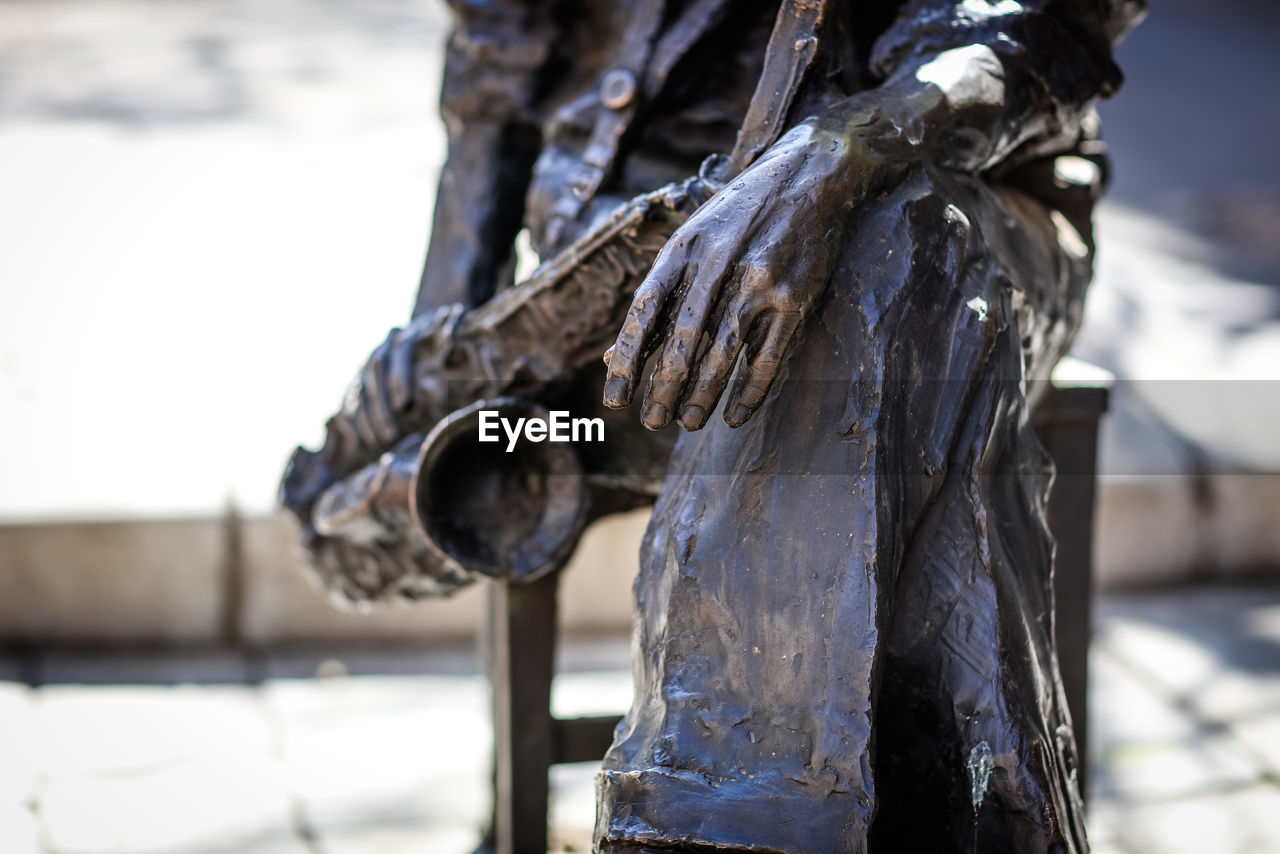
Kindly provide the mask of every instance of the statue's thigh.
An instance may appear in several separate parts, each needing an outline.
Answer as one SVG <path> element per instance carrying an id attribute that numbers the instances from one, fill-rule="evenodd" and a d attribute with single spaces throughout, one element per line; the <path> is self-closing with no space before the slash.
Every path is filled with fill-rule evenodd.
<path id="1" fill-rule="evenodd" d="M 795 340 L 766 402 L 747 424 L 732 430 L 715 413 L 703 430 L 680 435 L 644 544 L 636 587 L 638 656 L 635 705 L 604 765 L 600 838 L 685 839 L 731 847 L 768 838 L 779 850 L 859 851 L 879 797 L 871 745 L 879 716 L 874 707 L 899 573 L 926 513 L 948 478 L 957 447 L 973 441 L 966 432 L 985 419 L 1003 423 L 1018 408 L 1027 347 L 1046 347 L 1047 334 L 1022 335 L 1031 322 L 1052 330 L 1061 268 L 1048 214 L 972 179 L 922 167 L 859 213 L 828 292 Z M 980 525 L 977 515 L 955 524 Z"/>
<path id="2" fill-rule="evenodd" d="M 729 717 L 762 704 L 776 705 L 777 739 L 819 751 L 857 756 L 871 734 L 858 717 L 869 713 L 882 643 L 898 593 L 900 571 L 947 479 L 960 470 L 978 474 L 1005 452 L 1038 466 L 1043 451 L 1022 430 L 1027 404 L 1022 392 L 1029 365 L 1051 360 L 1066 339 L 1066 307 L 1084 285 L 1063 258 L 1050 212 L 1013 193 L 990 188 L 979 180 L 922 167 L 860 214 L 826 297 L 803 328 L 762 408 L 743 427 L 729 429 L 715 413 L 703 430 L 680 435 L 644 543 L 636 589 L 642 655 L 640 695 L 653 708 L 690 705 L 687 737 L 668 739 L 667 746 L 698 742 L 712 704 Z M 990 521 L 980 518 L 990 502 L 1016 507 L 1001 519 L 1019 530 L 1039 520 L 1035 490 L 980 494 L 962 534 Z M 761 733 L 739 728 L 729 740 L 743 739 L 742 755 L 760 754 Z M 667 715 L 665 729 L 683 729 L 683 712 Z M 762 651 L 782 646 L 792 651 L 770 658 Z M 683 686 L 677 696 L 665 688 L 677 677 Z"/>
<path id="3" fill-rule="evenodd" d="M 1077 324 L 1091 260 L 1087 244 L 1061 216 L 1014 191 L 979 189 L 973 197 L 963 185 L 955 197 L 980 203 L 946 215 L 979 243 L 962 264 L 943 256 L 966 305 L 982 315 L 981 357 L 970 372 L 954 370 L 955 342 L 963 341 L 972 321 L 948 330 L 951 362 L 936 374 L 945 387 L 933 400 L 964 399 L 938 452 L 927 502 L 918 504 L 893 583 L 893 605 L 879 658 L 875 768 L 881 803 L 872 842 L 894 850 L 1075 851 L 1084 849 L 1072 734 L 1063 703 L 1052 640 L 1051 541 L 1043 513 L 1052 464 L 1028 424 L 1027 378 L 1045 374 L 1067 346 Z M 920 428 L 925 394 L 904 392 L 909 408 L 896 422 L 900 435 Z"/>

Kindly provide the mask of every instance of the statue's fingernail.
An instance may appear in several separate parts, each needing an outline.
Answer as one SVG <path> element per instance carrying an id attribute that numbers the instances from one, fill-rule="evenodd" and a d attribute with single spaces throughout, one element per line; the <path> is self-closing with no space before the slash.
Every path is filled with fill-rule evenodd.
<path id="1" fill-rule="evenodd" d="M 666 425 L 669 419 L 668 410 L 666 406 L 660 403 L 650 403 L 646 408 L 644 412 L 643 419 L 644 424 L 651 429 L 660 429 Z"/>
<path id="2" fill-rule="evenodd" d="M 750 415 L 750 411 L 748 407 L 743 404 L 739 403 L 730 408 L 726 414 L 725 419 L 726 423 L 732 427 L 737 427 L 746 422 Z"/>
<path id="3" fill-rule="evenodd" d="M 625 405 L 626 400 L 629 395 L 629 384 L 625 378 L 619 377 L 615 377 L 606 382 L 604 390 L 604 400 L 607 405 L 614 406 L 621 406 Z"/>
<path id="4" fill-rule="evenodd" d="M 683 407 L 680 413 L 679 419 L 681 424 L 687 429 L 694 430 L 698 429 L 704 422 L 706 415 L 705 409 L 700 406 L 691 404 Z"/>

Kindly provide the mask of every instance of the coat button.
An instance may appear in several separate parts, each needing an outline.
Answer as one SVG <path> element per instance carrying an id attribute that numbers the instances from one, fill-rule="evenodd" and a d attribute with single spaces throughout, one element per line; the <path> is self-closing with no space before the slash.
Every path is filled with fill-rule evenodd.
<path id="1" fill-rule="evenodd" d="M 634 76 L 631 72 L 620 69 L 610 71 L 604 75 L 601 86 L 601 96 L 603 104 L 610 109 L 621 109 L 631 103 L 635 95 L 636 89 L 636 81 Z"/>

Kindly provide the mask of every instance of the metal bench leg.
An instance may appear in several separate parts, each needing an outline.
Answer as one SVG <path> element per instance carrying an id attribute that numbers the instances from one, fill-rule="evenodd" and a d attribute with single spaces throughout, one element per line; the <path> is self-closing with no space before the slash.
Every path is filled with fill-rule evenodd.
<path id="1" fill-rule="evenodd" d="M 1061 673 L 1078 749 L 1080 795 L 1085 796 L 1088 778 L 1088 651 L 1091 637 L 1093 586 L 1093 543 L 1098 425 L 1108 403 L 1107 389 L 1095 387 L 1062 387 L 1054 389 L 1037 426 L 1037 434 L 1054 460 L 1057 471 L 1048 506 L 1049 526 L 1056 542 L 1054 578 L 1055 636 Z"/>
<path id="2" fill-rule="evenodd" d="M 554 663 L 559 573 L 554 572 L 534 582 L 522 584 L 493 583 L 489 585 L 489 664 L 492 689 L 494 736 L 494 812 L 491 833 L 495 854 L 545 854 L 548 848 L 547 819 L 550 768 L 553 762 L 553 739 L 550 700 Z"/>

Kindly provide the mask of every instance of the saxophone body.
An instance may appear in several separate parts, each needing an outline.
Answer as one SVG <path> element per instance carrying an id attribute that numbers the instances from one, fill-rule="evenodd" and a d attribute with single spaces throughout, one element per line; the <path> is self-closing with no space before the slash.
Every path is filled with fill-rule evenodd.
<path id="1" fill-rule="evenodd" d="M 397 329 L 375 350 L 346 393 L 341 410 L 327 421 L 324 445 L 317 450 L 295 449 L 281 483 L 280 500 L 301 525 L 298 541 L 312 576 L 341 604 L 447 596 L 481 576 L 530 580 L 556 567 L 568 557 L 590 518 L 628 505 L 597 501 L 592 508 L 592 479 L 639 492 L 656 490 L 640 472 L 599 472 L 568 445 L 522 443 L 516 455 L 477 441 L 478 413 L 486 409 L 518 417 L 546 415 L 544 403 L 581 376 L 592 376 L 625 318 L 635 290 L 674 231 L 722 185 L 726 158 L 713 156 L 696 176 L 634 199 L 541 266 L 530 277 L 469 311 L 452 304 Z"/>

